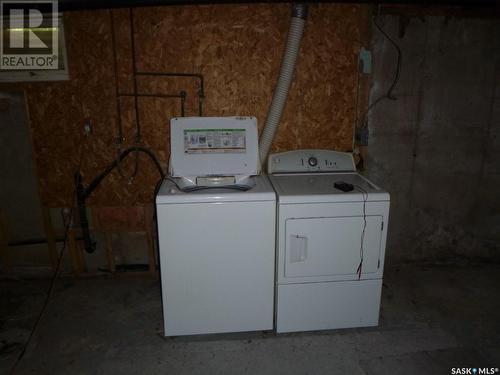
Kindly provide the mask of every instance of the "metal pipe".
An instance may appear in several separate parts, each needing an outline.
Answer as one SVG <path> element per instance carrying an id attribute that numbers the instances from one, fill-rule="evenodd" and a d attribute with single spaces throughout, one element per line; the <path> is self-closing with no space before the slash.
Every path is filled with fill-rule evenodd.
<path id="1" fill-rule="evenodd" d="M 187 93 L 184 90 L 179 92 L 179 94 L 158 94 L 152 93 L 154 94 L 142 93 L 136 94 L 122 93 L 118 93 L 119 97 L 141 97 L 162 98 L 178 98 L 180 99 L 181 107 L 181 117 L 185 117 L 185 102 L 187 97 Z"/>
<path id="2" fill-rule="evenodd" d="M 187 95 L 188 94 L 184 91 L 181 91 L 181 117 L 184 117 L 185 115 L 185 103 Z"/>
<path id="3" fill-rule="evenodd" d="M 115 34 L 113 14 L 111 10 L 109 12 L 110 17 L 111 37 L 114 66 L 115 95 L 116 105 L 118 128 L 118 134 L 117 143 L 122 144 L 124 140 L 123 133 L 123 128 L 121 118 L 121 105 L 119 96 L 118 77 L 118 66 L 116 50 L 116 38 Z"/>
<path id="4" fill-rule="evenodd" d="M 203 116 L 203 105 L 205 97 L 204 78 L 202 74 L 196 73 L 185 73 L 163 72 L 149 72 L 139 71 L 135 73 L 138 76 L 154 76 L 177 77 L 193 77 L 199 80 L 200 87 L 198 92 L 199 104 L 199 117 Z"/>
<path id="5" fill-rule="evenodd" d="M 141 142 L 141 128 L 138 109 L 138 99 L 137 95 L 136 95 L 138 91 L 137 86 L 137 74 L 136 76 L 137 70 L 136 64 L 135 47 L 135 37 L 134 28 L 133 9 L 131 8 L 129 9 L 130 27 L 131 49 L 132 53 L 132 60 L 133 78 L 134 100 L 135 115 L 136 125 L 136 146 Z"/>
<path id="6" fill-rule="evenodd" d="M 119 96 L 130 97 L 136 96 L 139 97 L 149 97 L 168 98 L 184 98 L 187 96 L 184 94 L 157 94 L 141 93 L 137 94 L 129 93 L 120 93 Z"/>

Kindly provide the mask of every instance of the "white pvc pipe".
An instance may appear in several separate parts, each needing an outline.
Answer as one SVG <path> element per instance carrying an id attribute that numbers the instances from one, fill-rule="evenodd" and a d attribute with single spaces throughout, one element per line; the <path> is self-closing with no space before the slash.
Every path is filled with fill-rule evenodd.
<path id="1" fill-rule="evenodd" d="M 285 49 L 283 56 L 280 72 L 271 103 L 260 140 L 259 149 L 260 162 L 264 166 L 271 146 L 278 128 L 282 113 L 286 103 L 293 76 L 302 38 L 307 16 L 307 6 L 302 4 L 294 4 L 292 16 Z"/>

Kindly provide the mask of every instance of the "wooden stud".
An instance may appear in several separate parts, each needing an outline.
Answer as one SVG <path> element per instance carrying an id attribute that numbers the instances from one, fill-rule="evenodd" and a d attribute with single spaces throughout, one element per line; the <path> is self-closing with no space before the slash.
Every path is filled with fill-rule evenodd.
<path id="1" fill-rule="evenodd" d="M 107 231 L 105 233 L 107 258 L 109 270 L 113 275 L 116 271 L 116 267 L 115 260 L 113 252 L 112 243 L 112 233 Z"/>
<path id="2" fill-rule="evenodd" d="M 50 208 L 43 206 L 42 208 L 42 212 L 44 229 L 47 240 L 49 256 L 50 260 L 53 270 L 55 270 L 57 266 L 58 260 L 58 255 L 56 239 L 55 231 L 53 226 L 51 217 L 50 212 Z"/>
<path id="3" fill-rule="evenodd" d="M 72 263 L 73 270 L 76 276 L 79 276 L 82 272 L 82 268 L 80 262 L 77 246 L 76 238 L 74 229 L 70 228 L 68 231 L 68 248 L 70 255 Z"/>
<path id="4" fill-rule="evenodd" d="M 0 265 L 2 270 L 6 273 L 10 273 L 11 269 L 11 262 L 10 257 L 8 251 L 8 239 L 6 226 L 3 213 L 4 212 L 0 211 Z"/>

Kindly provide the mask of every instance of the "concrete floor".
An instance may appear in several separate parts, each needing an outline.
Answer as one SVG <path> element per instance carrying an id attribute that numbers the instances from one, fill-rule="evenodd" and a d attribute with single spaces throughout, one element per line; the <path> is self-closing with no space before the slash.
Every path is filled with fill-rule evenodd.
<path id="1" fill-rule="evenodd" d="M 500 367 L 500 264 L 477 264 L 444 265 L 406 265 L 386 269 L 380 327 L 281 335 L 257 333 L 166 339 L 161 337 L 161 307 L 158 281 L 134 278 L 110 279 L 59 280 L 45 315 L 24 358 L 17 368 L 16 374 L 238 374 L 242 373 L 255 374 L 450 374 L 453 367 Z M 27 337 L 41 305 L 47 285 L 46 281 L 22 281 L 2 280 L 0 286 L 0 373 L 7 373 Z"/>

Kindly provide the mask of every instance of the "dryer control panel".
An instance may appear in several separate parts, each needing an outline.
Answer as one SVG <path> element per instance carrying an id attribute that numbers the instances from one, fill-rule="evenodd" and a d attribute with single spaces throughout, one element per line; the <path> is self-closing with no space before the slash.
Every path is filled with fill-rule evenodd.
<path id="1" fill-rule="evenodd" d="M 285 173 L 330 172 L 355 172 L 356 168 L 352 154 L 348 153 L 329 150 L 298 150 L 280 153 L 271 154 L 268 159 L 268 174 Z"/>

